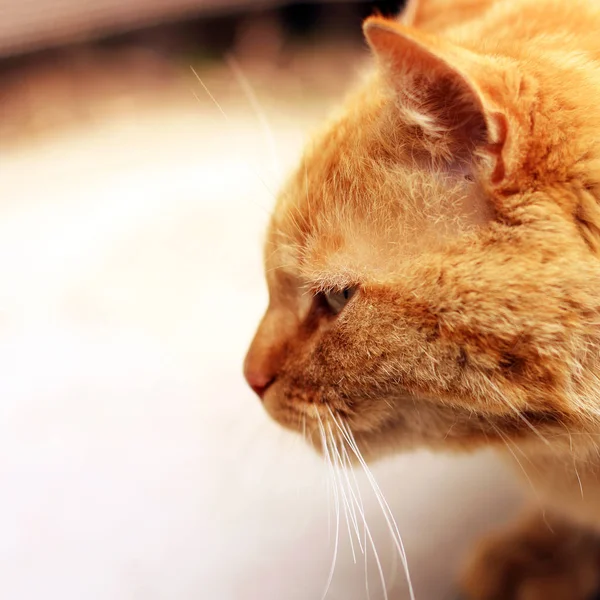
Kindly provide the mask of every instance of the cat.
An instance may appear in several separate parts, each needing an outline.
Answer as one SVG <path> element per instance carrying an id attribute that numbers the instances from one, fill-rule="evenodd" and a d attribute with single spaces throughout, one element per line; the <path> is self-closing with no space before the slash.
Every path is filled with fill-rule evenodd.
<path id="1" fill-rule="evenodd" d="M 600 5 L 591 0 L 415 0 L 395 20 L 372 15 L 362 26 L 376 66 L 307 148 L 299 166 L 280 193 L 268 230 L 265 259 L 270 302 L 245 360 L 245 376 L 271 416 L 285 427 L 301 431 L 324 453 L 329 444 L 350 444 L 351 436 L 366 460 L 421 446 L 442 450 L 471 450 L 491 446 L 520 464 L 540 503 L 513 526 L 484 540 L 467 562 L 460 586 L 469 600 L 584 600 L 600 588 L 600 75 Z"/>

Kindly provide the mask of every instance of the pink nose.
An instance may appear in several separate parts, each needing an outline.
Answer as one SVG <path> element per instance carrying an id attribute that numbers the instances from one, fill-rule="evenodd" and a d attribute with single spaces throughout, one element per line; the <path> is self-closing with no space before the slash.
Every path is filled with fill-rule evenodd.
<path id="1" fill-rule="evenodd" d="M 275 376 L 259 369 L 255 369 L 247 363 L 244 369 L 244 375 L 249 385 L 258 396 L 263 399 L 265 392 L 275 380 Z"/>

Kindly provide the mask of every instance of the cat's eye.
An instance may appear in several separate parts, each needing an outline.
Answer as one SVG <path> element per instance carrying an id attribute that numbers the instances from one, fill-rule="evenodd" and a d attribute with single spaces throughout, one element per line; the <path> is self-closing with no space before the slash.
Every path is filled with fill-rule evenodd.
<path id="1" fill-rule="evenodd" d="M 356 287 L 347 287 L 342 290 L 334 290 L 326 292 L 323 295 L 328 307 L 333 314 L 339 314 L 343 309 L 355 293 L 356 291 Z"/>

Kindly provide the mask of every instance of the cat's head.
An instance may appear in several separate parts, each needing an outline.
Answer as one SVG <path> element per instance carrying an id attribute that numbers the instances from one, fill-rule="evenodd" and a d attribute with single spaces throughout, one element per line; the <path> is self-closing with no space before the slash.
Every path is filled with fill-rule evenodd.
<path id="1" fill-rule="evenodd" d="M 269 229 L 264 262 L 271 301 L 246 358 L 245 375 L 274 419 L 287 427 L 307 431 L 318 445 L 320 428 L 348 427 L 368 455 L 416 445 L 468 447 L 515 438 L 540 442 L 542 437 L 567 432 L 591 420 L 600 390 L 593 368 L 598 362 L 598 326 L 599 322 L 598 215 L 584 139 L 565 139 L 559 122 L 550 120 L 554 99 L 544 98 L 535 73 L 524 72 L 517 60 L 483 55 L 387 20 L 372 18 L 365 23 L 366 36 L 379 64 L 375 74 L 347 103 L 341 113 L 307 149 L 300 166 L 280 195 Z"/>

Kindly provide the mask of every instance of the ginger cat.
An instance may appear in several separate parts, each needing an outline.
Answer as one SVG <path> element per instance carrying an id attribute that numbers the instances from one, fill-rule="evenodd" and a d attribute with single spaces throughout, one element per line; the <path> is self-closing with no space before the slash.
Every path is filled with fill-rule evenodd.
<path id="1" fill-rule="evenodd" d="M 600 589 L 600 165 L 600 4 L 592 0 L 416 0 L 395 21 L 373 16 L 363 24 L 377 66 L 320 136 L 309 146 L 297 171 L 280 194 L 269 228 L 265 259 L 270 303 L 245 361 L 245 376 L 272 416 L 284 426 L 307 432 L 316 446 L 344 444 L 353 437 L 365 460 L 416 446 L 463 451 L 491 445 L 518 461 L 543 505 L 512 528 L 485 541 L 468 564 L 461 582 L 464 596 L 472 600 L 585 600 Z"/>

